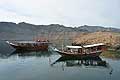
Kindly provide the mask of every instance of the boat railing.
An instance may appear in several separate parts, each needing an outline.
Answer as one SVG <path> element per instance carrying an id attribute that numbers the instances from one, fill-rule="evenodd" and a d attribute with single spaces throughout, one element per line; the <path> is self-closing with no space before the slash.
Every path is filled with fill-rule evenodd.
<path id="1" fill-rule="evenodd" d="M 81 52 L 75 51 L 65 50 L 67 51 L 63 51 L 65 52 L 73 54 L 85 54 L 98 53 L 103 51 L 101 50 L 94 51 L 86 52 L 87 51 Z"/>

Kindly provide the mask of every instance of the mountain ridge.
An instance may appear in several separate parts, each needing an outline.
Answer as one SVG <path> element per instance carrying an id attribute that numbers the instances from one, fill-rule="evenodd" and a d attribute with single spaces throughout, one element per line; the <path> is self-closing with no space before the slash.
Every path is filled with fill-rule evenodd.
<path id="1" fill-rule="evenodd" d="M 9 28 L 9 27 L 13 27 L 13 25 L 15 29 L 15 25 L 17 29 L 19 27 L 24 29 L 26 26 L 29 30 L 29 28 L 35 29 L 36 28 L 42 29 L 40 28 L 51 30 L 49 29 L 54 29 L 55 32 L 56 31 L 57 33 L 57 30 L 59 31 L 63 30 L 62 31 L 66 30 L 64 31 L 70 31 L 85 32 L 89 32 L 104 31 L 119 32 L 120 32 L 120 29 L 118 28 L 107 27 L 109 28 L 105 27 L 99 26 L 91 26 L 85 25 L 76 27 L 72 27 L 66 26 L 60 24 L 56 24 L 42 25 L 37 25 L 24 22 L 21 22 L 17 24 L 13 22 L 0 22 L 0 27 L 2 31 L 2 26 Z M 54 28 L 58 28 L 60 29 L 56 29 Z"/>
<path id="2" fill-rule="evenodd" d="M 42 25 L 36 25 L 24 22 L 17 23 L 17 24 L 13 22 L 0 22 L 0 35 L 1 39 L 26 39 L 24 38 L 28 39 L 32 39 L 35 36 L 39 36 L 37 37 L 41 36 L 44 37 L 42 36 L 48 37 L 48 35 L 54 36 L 58 36 L 58 35 L 63 37 L 63 35 L 67 36 L 68 38 L 68 35 L 72 37 L 70 38 L 78 36 L 81 33 L 88 33 L 100 31 L 107 32 L 105 31 L 110 32 L 120 32 L 120 29 L 114 28 L 107 28 L 100 26 L 90 26 L 86 25 L 77 27 L 73 27 L 65 26 L 60 24 L 56 24 Z M 53 38 L 55 37 L 50 37 Z"/>

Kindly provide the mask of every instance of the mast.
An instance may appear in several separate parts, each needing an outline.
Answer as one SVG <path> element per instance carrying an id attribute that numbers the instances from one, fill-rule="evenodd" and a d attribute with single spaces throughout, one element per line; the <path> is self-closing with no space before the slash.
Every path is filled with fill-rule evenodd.
<path id="1" fill-rule="evenodd" d="M 62 52 L 64 48 L 64 44 L 65 40 L 64 42 L 65 37 L 64 39 L 65 35 L 64 37 L 65 34 L 65 30 L 63 33 L 62 45 Z"/>

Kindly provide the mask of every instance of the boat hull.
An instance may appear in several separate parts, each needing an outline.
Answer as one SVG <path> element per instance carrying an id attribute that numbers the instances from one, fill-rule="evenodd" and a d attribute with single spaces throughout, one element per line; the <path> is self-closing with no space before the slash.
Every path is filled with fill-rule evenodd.
<path id="1" fill-rule="evenodd" d="M 28 46 L 30 47 L 26 46 L 22 46 L 10 45 L 13 47 L 17 50 L 26 50 L 30 51 L 28 50 L 32 51 L 36 50 L 34 51 L 41 50 L 48 50 L 48 45 L 44 45 L 34 46 Z"/>
<path id="2" fill-rule="evenodd" d="M 14 43 L 10 42 L 7 41 L 7 43 L 17 50 L 20 51 L 18 50 L 22 51 L 20 50 L 25 51 L 37 51 L 42 50 L 47 51 L 48 49 L 48 45 L 50 44 L 46 43 L 36 43 L 38 44 L 34 43 L 24 43 L 18 44 L 20 43 L 16 43 L 12 42 Z"/>
<path id="3" fill-rule="evenodd" d="M 98 57 L 102 52 L 103 51 L 97 52 L 86 54 L 76 53 L 72 53 L 61 51 L 55 51 L 58 53 L 62 56 L 67 56 L 80 57 Z"/>

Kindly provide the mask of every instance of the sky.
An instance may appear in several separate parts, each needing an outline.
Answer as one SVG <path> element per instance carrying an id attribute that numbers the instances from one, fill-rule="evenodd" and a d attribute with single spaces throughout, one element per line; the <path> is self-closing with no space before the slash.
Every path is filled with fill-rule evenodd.
<path id="1" fill-rule="evenodd" d="M 13 22 L 17 23 L 21 22 L 25 22 L 33 24 L 41 25 L 54 24 L 60 24 L 71 27 L 77 27 L 83 25 L 103 26 L 108 27 L 114 27 L 119 28 L 120 26 L 120 0 L 0 0 L 0 21 Z"/>

